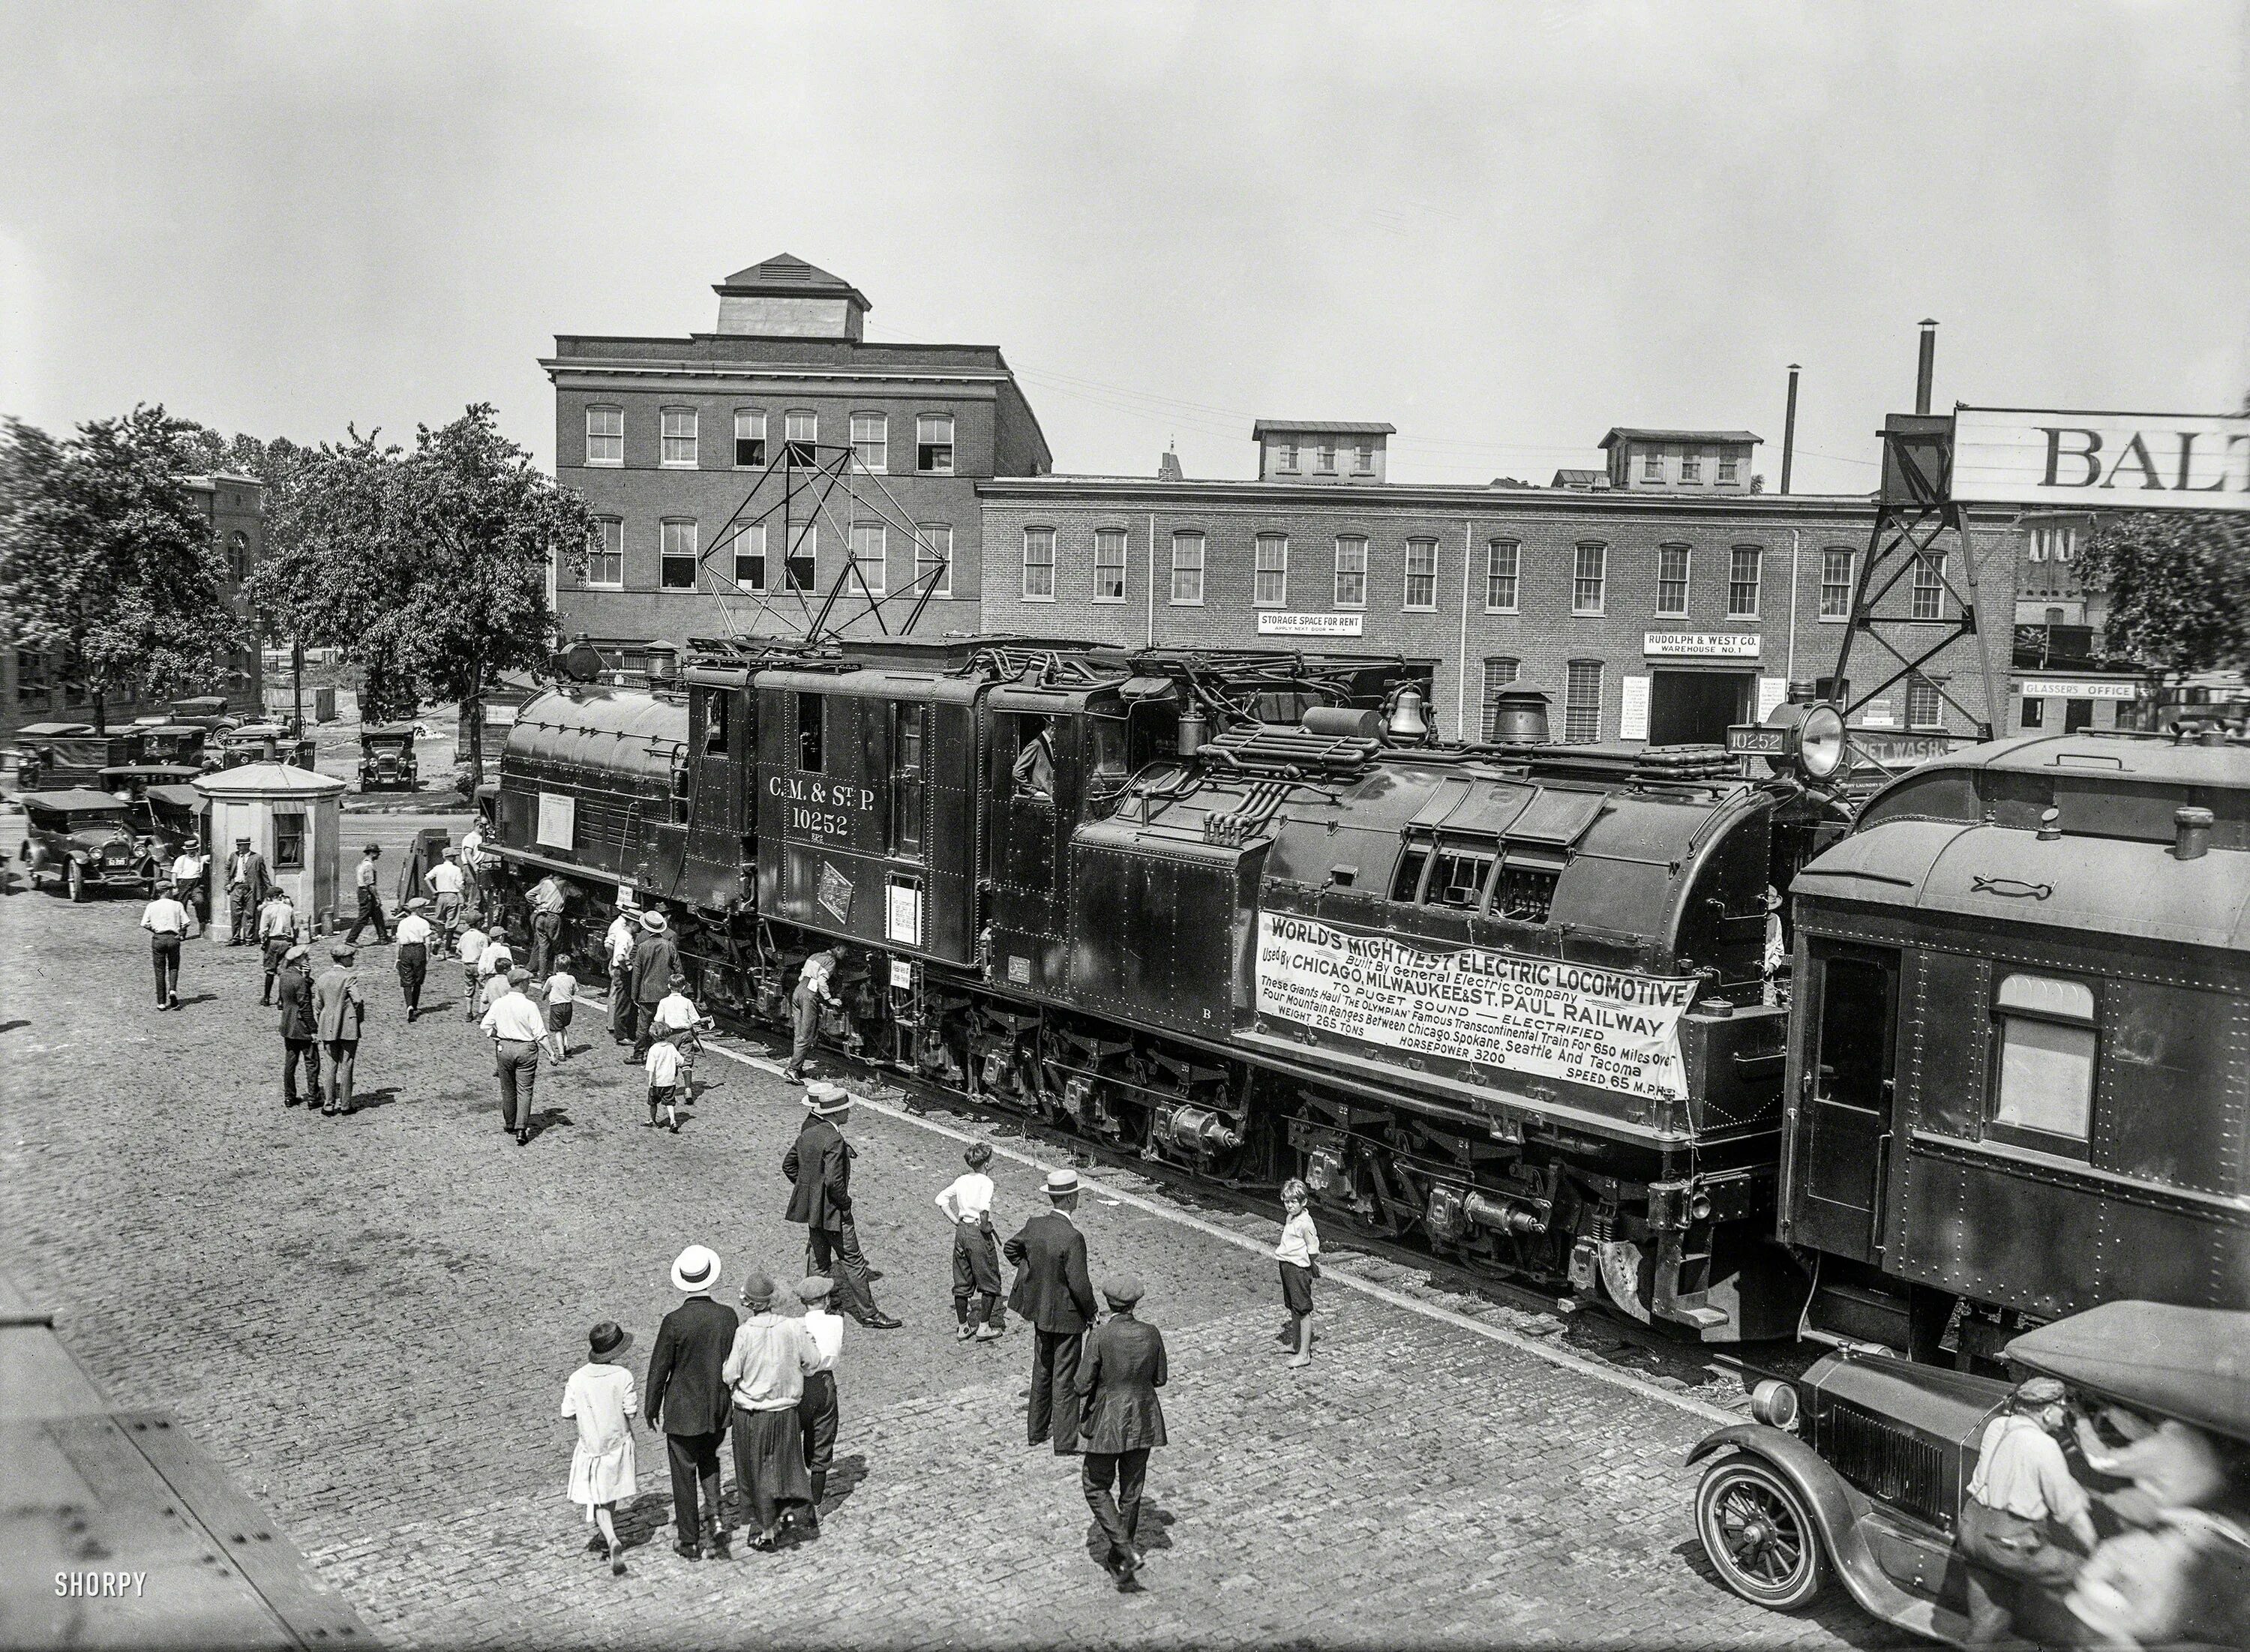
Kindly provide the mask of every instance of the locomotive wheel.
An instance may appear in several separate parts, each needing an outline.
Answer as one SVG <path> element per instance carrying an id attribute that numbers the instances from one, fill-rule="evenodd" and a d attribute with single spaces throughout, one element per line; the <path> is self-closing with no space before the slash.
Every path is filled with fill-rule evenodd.
<path id="1" fill-rule="evenodd" d="M 1813 1600 L 1824 1584 L 1825 1562 L 1820 1538 L 1800 1496 L 1787 1478 L 1760 1457 L 1739 1453 L 1711 1465 L 1699 1486 L 1695 1505 L 1696 1526 L 1704 1551 L 1723 1584 L 1745 1600 L 1776 1611 L 1794 1611 Z"/>

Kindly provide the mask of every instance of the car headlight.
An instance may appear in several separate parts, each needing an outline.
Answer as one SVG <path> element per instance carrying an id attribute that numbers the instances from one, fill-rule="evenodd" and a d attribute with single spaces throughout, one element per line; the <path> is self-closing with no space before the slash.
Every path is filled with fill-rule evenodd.
<path id="1" fill-rule="evenodd" d="M 1767 1426 L 1785 1430 L 1793 1430 L 1798 1419 L 1799 1407 L 1798 1394 L 1793 1384 L 1777 1380 L 1765 1380 L 1753 1388 L 1750 1408 L 1755 1419 Z"/>

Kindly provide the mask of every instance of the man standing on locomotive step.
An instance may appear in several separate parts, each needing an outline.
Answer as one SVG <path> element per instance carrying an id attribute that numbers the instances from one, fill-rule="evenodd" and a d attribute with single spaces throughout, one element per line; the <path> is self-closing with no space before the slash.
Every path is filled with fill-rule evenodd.
<path id="1" fill-rule="evenodd" d="M 838 960 L 833 952 L 823 950 L 811 953 L 805 960 L 791 998 L 792 1045 L 790 1058 L 783 1068 L 783 1076 L 791 1082 L 801 1082 L 806 1064 L 818 1043 L 822 1006 L 840 1007 L 841 1003 L 829 984 Z"/>
<path id="2" fill-rule="evenodd" d="M 604 954 L 608 972 L 608 1003 L 611 1036 L 617 1045 L 628 1048 L 633 1043 L 633 1004 L 631 982 L 631 963 L 638 933 L 632 909 L 620 902 L 604 936 Z"/>
<path id="3" fill-rule="evenodd" d="M 783 1156 L 782 1175 L 794 1184 L 784 1220 L 807 1224 L 808 1273 L 835 1281 L 838 1309 L 871 1329 L 896 1329 L 902 1322 L 875 1307 L 869 1271 L 856 1236 L 849 1186 L 853 1151 L 840 1130 L 848 1119 L 852 1098 L 839 1087 L 824 1084 L 810 1087 L 804 1101 L 809 1112 L 799 1137 Z"/>
<path id="4" fill-rule="evenodd" d="M 1082 1334 L 1095 1317 L 1096 1306 L 1087 1267 L 1086 1242 L 1069 1216 L 1078 1203 L 1080 1180 L 1073 1169 L 1051 1171 L 1044 1187 L 1052 1209 L 1032 1218 L 1004 1246 L 1004 1257 L 1018 1270 L 1008 1305 L 1035 1328 L 1033 1359 L 1027 1416 L 1028 1443 L 1036 1446 L 1052 1437 L 1057 1456 L 1080 1451 L 1080 1403 L 1076 1387 Z"/>
<path id="5" fill-rule="evenodd" d="M 627 1060 L 630 1064 L 644 1064 L 654 1036 L 655 1012 L 670 990 L 671 979 L 678 971 L 678 952 L 663 913 L 651 910 L 640 918 L 642 933 L 638 937 L 629 967 L 635 1019 L 634 1043 Z"/>
<path id="6" fill-rule="evenodd" d="M 266 865 L 247 836 L 238 836 L 225 868 L 230 908 L 230 946 L 245 944 L 252 938 L 257 915 L 274 886 Z"/>
<path id="7" fill-rule="evenodd" d="M 530 914 L 531 943 L 528 967 L 534 980 L 544 980 L 549 971 L 549 966 L 561 933 L 567 898 L 562 885 L 556 875 L 550 871 L 534 886 L 526 898 Z"/>
<path id="8" fill-rule="evenodd" d="M 2045 1639 L 2037 1624 L 2019 1621 L 2054 1605 L 2096 1543 L 2088 1495 L 2073 1476 L 2060 1441 L 2067 1422 L 2066 1390 L 2055 1378 L 2033 1377 L 2019 1384 L 2010 1397 L 2008 1410 L 1985 1425 L 1977 1462 L 1961 1508 L 1956 1545 L 1967 1566 L 1968 1644 L 1984 1647 L 2010 1639 Z M 2056 1539 L 2065 1532 L 2079 1545 L 2075 1552 Z"/>

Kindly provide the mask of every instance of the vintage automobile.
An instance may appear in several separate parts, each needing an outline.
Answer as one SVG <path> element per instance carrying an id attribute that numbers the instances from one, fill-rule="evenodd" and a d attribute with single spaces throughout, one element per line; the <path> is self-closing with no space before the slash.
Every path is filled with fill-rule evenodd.
<path id="1" fill-rule="evenodd" d="M 314 742 L 308 738 L 293 740 L 282 724 L 258 721 L 219 732 L 214 736 L 217 767 L 229 769 L 262 761 L 278 761 L 307 768 L 314 767 Z"/>
<path id="2" fill-rule="evenodd" d="M 100 771 L 98 788 L 129 802 L 138 802 L 152 786 L 186 786 L 204 772 L 199 766 L 155 761 L 110 767 Z"/>
<path id="3" fill-rule="evenodd" d="M 198 725 L 211 730 L 235 727 L 242 719 L 231 713 L 228 702 L 224 696 L 204 696 L 176 700 L 170 703 L 171 721 L 177 723 Z"/>
<path id="4" fill-rule="evenodd" d="M 362 753 L 359 771 L 360 788 L 362 793 L 382 790 L 413 791 L 418 788 L 418 767 L 414 749 L 417 725 L 403 724 L 364 729 L 361 736 Z"/>
<path id="5" fill-rule="evenodd" d="M 95 785 L 103 768 L 141 761 L 141 747 L 138 731 L 96 731 L 87 725 L 51 723 L 29 726 L 17 733 L 18 783 L 24 790 L 62 789 Z"/>
<path id="6" fill-rule="evenodd" d="M 80 902 L 98 888 L 141 887 L 144 881 L 143 856 L 126 802 L 101 791 L 77 789 L 22 794 L 18 798 L 27 815 L 27 831 L 18 853 L 25 880 L 34 887 L 45 881 Z"/>
<path id="7" fill-rule="evenodd" d="M 151 784 L 135 802 L 128 816 L 137 835 L 141 855 L 143 882 L 151 890 L 166 875 L 183 848 L 191 847 L 208 857 L 208 801 L 190 783 Z"/>
<path id="8" fill-rule="evenodd" d="M 148 764 L 165 764 L 193 767 L 200 771 L 217 766 L 207 750 L 211 732 L 202 726 L 174 722 L 168 718 L 152 724 L 136 725 L 135 732 L 140 741 L 140 761 Z"/>
<path id="9" fill-rule="evenodd" d="M 1964 1566 L 1953 1552 L 1955 1526 L 1988 1422 L 2004 1408 L 2012 1384 L 1998 1379 L 1848 1348 L 1826 1355 L 1795 1383 L 1762 1382 L 1753 1394 L 1755 1421 L 1719 1429 L 1690 1449 L 1688 1462 L 1708 1462 L 1694 1504 L 1698 1538 L 1719 1580 L 1741 1597 L 1779 1611 L 1800 1608 L 1820 1593 L 1831 1568 L 1862 1608 L 1895 1627 L 1957 1645 L 1967 1632 Z M 2012 1368 L 2061 1379 L 2077 1400 L 2125 1405 L 2151 1421 L 2173 1420 L 2238 1443 L 2250 1442 L 2250 1313 L 2120 1300 L 2015 1337 L 2005 1352 Z M 2242 1609 L 2245 1552 L 2223 1520 L 2209 1565 L 2220 1580 L 2210 1593 L 2222 1613 Z M 2235 1645 L 2238 1625 L 2212 1638 Z"/>

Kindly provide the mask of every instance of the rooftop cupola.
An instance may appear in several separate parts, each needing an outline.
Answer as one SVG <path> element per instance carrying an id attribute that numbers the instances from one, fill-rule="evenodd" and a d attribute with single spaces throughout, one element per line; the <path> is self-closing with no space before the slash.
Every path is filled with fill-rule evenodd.
<path id="1" fill-rule="evenodd" d="M 716 333 L 736 335 L 835 338 L 860 341 L 869 302 L 851 283 L 785 252 L 732 274 L 713 289 L 721 296 Z"/>

